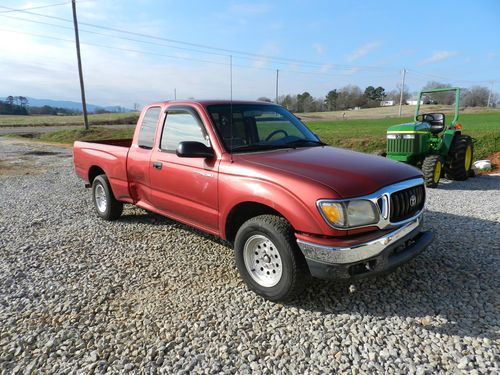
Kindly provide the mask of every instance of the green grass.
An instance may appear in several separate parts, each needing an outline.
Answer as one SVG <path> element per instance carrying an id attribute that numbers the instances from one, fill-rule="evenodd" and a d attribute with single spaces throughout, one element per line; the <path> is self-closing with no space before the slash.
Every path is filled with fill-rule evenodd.
<path id="1" fill-rule="evenodd" d="M 83 125 L 83 119 L 82 115 L 76 116 L 37 115 L 23 116 L 0 115 L 0 126 L 10 126 L 14 127 L 27 126 L 52 126 L 75 125 Z M 90 125 L 117 124 L 136 124 L 139 114 L 138 112 L 128 112 L 126 113 L 114 113 L 92 114 L 88 116 Z"/>
<path id="2" fill-rule="evenodd" d="M 11 137 L 20 138 L 28 138 L 37 141 L 67 144 L 71 144 L 77 140 L 90 141 L 95 140 L 118 139 L 127 139 L 132 138 L 134 130 L 133 128 L 125 128 L 121 129 L 100 127 L 92 127 L 88 130 L 82 129 L 70 129 L 44 133 L 24 135 L 11 135 Z"/>
<path id="3" fill-rule="evenodd" d="M 385 136 L 388 127 L 396 124 L 413 121 L 411 118 L 391 118 L 387 119 L 368 119 L 327 121 L 309 122 L 308 125 L 312 131 L 319 135 L 324 142 L 335 146 L 371 153 L 382 151 L 385 149 L 386 141 Z M 475 159 L 481 159 L 496 151 L 500 150 L 500 112 L 493 112 L 491 113 L 465 114 L 460 116 L 460 122 L 463 126 L 462 132 L 476 139 L 475 148 Z"/>

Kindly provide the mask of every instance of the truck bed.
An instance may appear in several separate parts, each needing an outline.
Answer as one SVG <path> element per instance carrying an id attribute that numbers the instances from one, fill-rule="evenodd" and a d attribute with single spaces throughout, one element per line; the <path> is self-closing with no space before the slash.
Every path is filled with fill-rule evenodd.
<path id="1" fill-rule="evenodd" d="M 73 155 L 75 171 L 88 185 L 91 174 L 99 174 L 104 173 L 109 180 L 116 198 L 121 200 L 130 201 L 127 173 L 127 156 L 133 139 L 116 139 L 114 140 L 84 141 L 75 141 L 73 148 Z"/>

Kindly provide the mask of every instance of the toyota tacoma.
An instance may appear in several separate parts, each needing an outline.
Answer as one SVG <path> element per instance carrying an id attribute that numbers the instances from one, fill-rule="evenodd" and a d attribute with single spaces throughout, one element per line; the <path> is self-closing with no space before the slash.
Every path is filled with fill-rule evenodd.
<path id="1" fill-rule="evenodd" d="M 250 289 L 270 300 L 286 300 L 299 295 L 310 276 L 325 279 L 352 279 L 385 273 L 406 262 L 424 250 L 432 241 L 433 233 L 422 230 L 425 190 L 422 174 L 417 168 L 381 157 L 328 146 L 294 115 L 282 107 L 271 103 L 234 101 L 165 101 L 146 106 L 141 113 L 132 139 L 89 142 L 76 141 L 73 150 L 75 171 L 92 191 L 93 201 L 97 215 L 106 220 L 117 220 L 122 213 L 124 203 L 132 204 L 154 213 L 160 214 L 224 239 L 234 247 L 236 264 L 242 278 Z"/>

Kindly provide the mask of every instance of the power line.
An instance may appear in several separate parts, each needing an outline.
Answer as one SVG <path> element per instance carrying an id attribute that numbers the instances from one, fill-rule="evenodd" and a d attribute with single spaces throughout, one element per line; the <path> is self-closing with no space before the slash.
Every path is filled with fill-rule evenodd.
<path id="1" fill-rule="evenodd" d="M 71 3 L 70 1 L 66 1 L 66 2 L 50 4 L 39 6 L 26 8 L 18 9 L 8 8 L 10 10 L 2 11 L 0 11 L 0 13 L 5 13 L 20 12 L 24 12 L 26 11 L 39 9 L 52 7 L 64 5 Z M 2 8 L 7 8 L 7 7 L 2 6 Z"/>
<path id="2" fill-rule="evenodd" d="M 423 77 L 446 80 L 453 82 L 477 83 L 481 83 L 490 82 L 490 80 L 474 80 L 454 79 L 445 77 L 437 75 L 426 73 L 419 72 L 412 69 L 410 70 L 411 69 L 407 70 L 412 73 L 420 76 Z"/>
<path id="3" fill-rule="evenodd" d="M 224 66 L 229 66 L 228 63 L 210 60 L 200 59 L 181 56 L 170 55 L 156 52 L 144 51 L 130 48 L 118 47 L 95 43 L 87 42 L 82 42 L 79 44 L 107 49 L 114 50 L 159 56 L 174 59 L 197 62 L 219 65 Z M 13 33 L 38 37 L 66 42 L 73 43 L 73 40 L 35 33 L 0 28 L 0 31 L 12 32 Z M 347 76 L 350 74 L 332 74 L 320 72 L 293 70 L 286 70 L 280 69 L 281 72 L 316 75 L 336 77 L 343 76 Z M 275 71 L 275 69 L 270 67 L 261 67 L 238 64 L 232 64 L 234 69 L 234 67 L 249 69 L 265 70 L 270 71 Z"/>
<path id="4" fill-rule="evenodd" d="M 121 36 L 84 29 L 78 29 L 82 32 L 102 36 L 141 43 L 150 45 L 154 45 L 176 49 L 187 51 L 224 57 L 229 55 L 220 53 L 179 46 L 174 46 L 170 44 L 160 43 L 151 41 L 143 40 Z M 74 28 L 61 25 L 41 21 L 22 18 L 8 15 L 10 16 L 0 14 L 0 17 L 4 17 L 28 22 L 46 25 L 63 29 L 68 29 L 72 30 Z M 367 70 L 373 70 L 357 66 L 345 67 L 339 65 L 323 64 L 320 68 L 328 67 L 337 70 L 344 70 L 352 72 L 354 70 L 360 71 Z M 235 56 L 238 58 L 253 61 L 257 61 L 261 58 L 246 56 Z M 379 70 L 392 70 L 392 68 L 386 67 L 378 67 Z M 285 64 L 285 62 L 273 62 L 280 64 Z M 271 70 L 275 68 L 265 68 Z M 315 64 L 314 67 L 318 67 Z"/>
<path id="5" fill-rule="evenodd" d="M 91 34 L 96 35 L 114 38 L 122 40 L 132 41 L 136 42 L 150 45 L 154 45 L 172 48 L 176 49 L 213 55 L 227 57 L 227 54 L 199 50 L 185 47 L 175 46 L 169 44 L 161 43 L 156 42 L 125 37 L 111 34 L 103 33 L 85 29 L 79 29 L 79 31 Z M 73 28 L 68 26 L 59 25 L 51 23 L 40 21 L 22 18 L 8 15 L 10 16 L 0 14 L 0 17 L 4 17 L 34 23 L 55 27 L 63 29 L 73 30 Z M 254 58 L 246 57 L 239 57 L 241 58 L 255 60 Z"/>
<path id="6" fill-rule="evenodd" d="M 88 23 L 80 22 L 79 24 L 123 34 L 128 34 L 145 38 L 198 47 L 204 50 L 192 48 L 126 37 L 121 35 L 116 35 L 84 29 L 80 29 L 81 32 L 146 44 L 154 45 L 204 54 L 227 57 L 223 52 L 240 55 L 232 57 L 254 61 L 265 59 L 277 64 L 284 64 L 295 63 L 306 66 L 320 68 L 328 67 L 335 70 L 344 70 L 355 73 L 363 71 L 390 70 L 396 70 L 396 68 L 390 67 L 364 66 L 333 64 L 314 62 L 303 60 L 265 55 L 209 46 L 203 44 L 193 43 L 130 31 Z M 92 43 L 83 43 L 81 44 L 91 45 L 97 47 L 156 55 L 170 58 L 222 65 L 228 65 L 224 63 L 207 60 L 168 55 L 152 52 L 147 52 L 125 48 L 114 47 Z M 31 15 L 39 16 L 66 22 L 73 22 L 70 20 L 60 17 L 37 13 L 29 11 L 31 9 L 36 9 L 68 4 L 68 2 L 61 3 L 49 4 L 37 7 L 21 9 L 17 9 L 1 6 L 0 8 L 9 9 L 0 13 L 20 12 Z M 479 80 L 475 81 L 459 79 L 452 79 L 440 76 L 416 71 L 408 68 L 406 71 L 424 77 L 471 83 L 480 83 L 491 82 L 488 80 Z M 54 27 L 66 29 L 72 29 L 71 27 L 40 21 L 0 14 L 0 16 L 30 22 L 47 25 Z M 308 72 L 296 70 L 289 70 L 279 69 L 282 71 L 303 74 L 308 74 L 328 76 L 340 76 L 321 72 Z M 276 70 L 272 68 L 233 64 L 234 67 L 238 67 L 265 70 Z M 35 34 L 29 34 L 46 38 L 51 37 Z M 68 41 L 60 38 L 54 38 L 59 40 Z"/>
<path id="7" fill-rule="evenodd" d="M 167 38 L 141 33 L 110 27 L 88 23 L 82 22 L 78 24 L 110 31 L 132 35 L 147 38 L 165 41 L 172 43 L 187 45 L 210 50 L 214 50 L 231 54 L 235 54 L 274 61 L 278 61 L 282 63 L 295 63 L 312 66 L 321 67 L 328 65 L 337 69 L 350 69 L 354 68 L 366 70 L 381 70 L 394 69 L 388 67 L 366 66 L 358 66 L 342 64 L 334 64 L 315 62 L 304 60 L 281 57 L 259 54 L 236 50 L 216 47 L 206 45 Z M 73 22 L 69 20 L 61 17 L 42 14 L 29 11 L 22 11 L 23 13 L 54 19 L 65 22 Z M 0 8 L 13 10 L 13 8 L 2 6 Z"/>
<path id="8" fill-rule="evenodd" d="M 190 58 L 179 56 L 170 55 L 159 53 L 147 51 L 143 51 L 134 49 L 119 47 L 110 46 L 96 43 L 85 42 L 81 42 L 80 44 L 103 48 L 107 49 L 118 50 L 128 52 L 135 52 L 139 53 L 165 57 L 170 58 L 198 62 L 208 63 L 227 66 L 228 64 L 226 63 L 207 60 Z M 73 43 L 73 40 L 51 36 L 34 33 L 20 31 L 16 30 L 4 29 L 0 29 L 0 31 L 12 32 L 13 33 L 27 35 L 49 39 Z M 271 68 L 264 68 L 260 67 L 259 69 L 275 70 Z M 237 65 L 243 67 L 248 67 L 250 66 Z"/>

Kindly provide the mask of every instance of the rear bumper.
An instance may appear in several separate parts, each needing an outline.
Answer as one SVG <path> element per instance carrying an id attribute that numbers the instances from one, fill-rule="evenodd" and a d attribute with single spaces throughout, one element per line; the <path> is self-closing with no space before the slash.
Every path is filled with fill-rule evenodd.
<path id="1" fill-rule="evenodd" d="M 374 240 L 347 247 L 331 247 L 298 240 L 297 242 L 305 257 L 312 276 L 323 279 L 350 279 L 371 276 L 392 270 L 416 256 L 429 246 L 434 236 L 430 231 L 421 232 L 423 220 L 421 215 L 413 221 L 408 223 L 401 227 Z"/>

